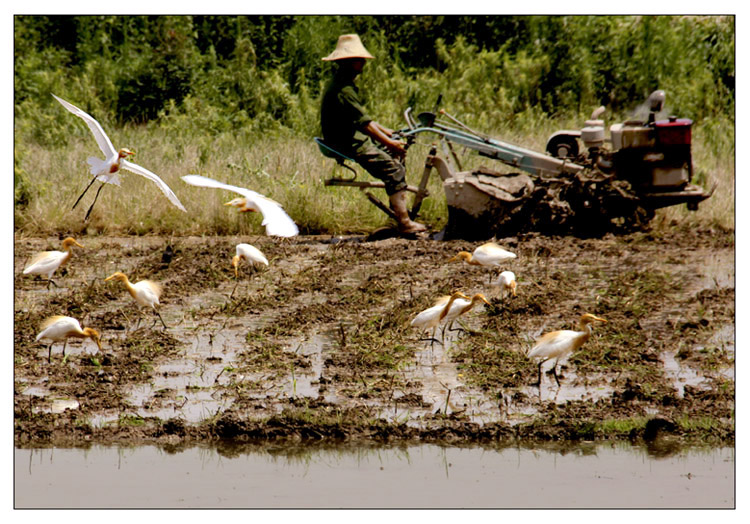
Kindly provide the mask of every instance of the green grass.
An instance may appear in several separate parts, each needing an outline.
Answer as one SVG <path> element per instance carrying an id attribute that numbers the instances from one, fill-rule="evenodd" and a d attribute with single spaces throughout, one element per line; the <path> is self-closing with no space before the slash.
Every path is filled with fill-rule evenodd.
<path id="1" fill-rule="evenodd" d="M 227 191 L 189 186 L 179 178 L 187 174 L 200 174 L 231 184 L 251 189 L 278 201 L 298 224 L 302 233 L 313 234 L 359 233 L 370 231 L 387 223 L 385 215 L 368 202 L 364 194 L 354 188 L 324 186 L 324 180 L 333 176 L 346 177 L 348 172 L 320 154 L 312 138 L 284 134 L 259 138 L 244 134 L 203 135 L 197 130 L 189 136 L 184 133 L 172 136 L 168 125 L 108 129 L 114 143 L 137 151 L 133 161 L 155 172 L 172 188 L 188 211 L 183 213 L 171 204 L 153 183 L 135 174 L 124 172 L 121 187 L 109 185 L 103 189 L 88 224 L 83 223 L 83 216 L 93 199 L 93 187 L 75 210 L 70 207 L 89 180 L 87 157 L 100 154 L 91 135 L 71 137 L 66 148 L 50 148 L 31 143 L 15 143 L 15 169 L 25 196 L 16 206 L 14 215 L 17 234 L 61 233 L 92 234 L 173 234 L 182 235 L 227 234 L 263 234 L 260 217 L 221 205 L 237 195 Z M 667 227 L 675 220 L 697 226 L 718 226 L 734 229 L 734 151 L 720 141 L 717 150 L 710 151 L 700 140 L 706 133 L 699 128 L 696 132 L 694 163 L 706 186 L 718 183 L 715 194 L 695 212 L 688 212 L 684 205 L 660 210 L 653 222 L 656 228 Z M 430 195 L 423 203 L 420 218 L 439 230 L 447 222 L 447 207 L 439 178 L 434 171 L 429 186 Z M 489 131 L 495 136 L 533 150 L 543 151 L 547 137 L 566 123 L 546 121 L 531 135 L 511 130 Z M 407 180 L 412 185 L 418 185 L 430 143 L 424 138 L 410 149 L 407 161 Z M 464 170 L 483 165 L 504 172 L 514 171 L 498 162 L 469 153 L 462 158 Z M 360 180 L 375 180 L 360 168 Z M 384 190 L 374 190 L 375 195 L 386 201 Z"/>

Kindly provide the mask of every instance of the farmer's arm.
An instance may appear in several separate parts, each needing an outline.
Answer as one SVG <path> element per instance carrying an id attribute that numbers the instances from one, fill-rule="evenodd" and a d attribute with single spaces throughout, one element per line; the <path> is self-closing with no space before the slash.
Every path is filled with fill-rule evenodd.
<path id="1" fill-rule="evenodd" d="M 395 157 L 402 158 L 406 152 L 403 146 L 403 142 L 391 139 L 392 131 L 371 120 L 367 124 L 363 129 L 365 133 L 369 135 L 372 139 L 377 141 L 384 145 Z"/>

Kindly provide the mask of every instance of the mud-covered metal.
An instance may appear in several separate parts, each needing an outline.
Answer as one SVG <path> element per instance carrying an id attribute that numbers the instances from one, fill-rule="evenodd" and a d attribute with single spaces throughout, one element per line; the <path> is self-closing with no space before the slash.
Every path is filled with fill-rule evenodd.
<path id="1" fill-rule="evenodd" d="M 489 137 L 470 128 L 443 110 L 421 113 L 414 119 L 409 108 L 405 114 L 408 127 L 398 132 L 400 137 L 412 143 L 418 134 L 428 132 L 439 136 L 455 165 L 461 166 L 450 144 L 463 146 L 524 172 L 520 173 L 500 173 L 484 167 L 470 172 L 453 169 L 431 150 L 427 164 L 436 168 L 442 179 L 449 211 L 449 221 L 445 231 L 446 238 L 482 238 L 509 235 L 525 230 L 532 230 L 563 234 L 592 234 L 641 228 L 649 222 L 658 208 L 682 204 L 694 211 L 700 202 L 710 197 L 715 187 L 708 191 L 692 183 L 693 173 L 691 149 L 692 120 L 670 117 L 665 120 L 655 120 L 666 99 L 663 90 L 652 93 L 647 102 L 650 111 L 647 121 L 629 121 L 611 125 L 607 138 L 604 121 L 599 118 L 606 108 L 598 107 L 581 129 L 557 131 L 548 141 L 544 154 Z"/>

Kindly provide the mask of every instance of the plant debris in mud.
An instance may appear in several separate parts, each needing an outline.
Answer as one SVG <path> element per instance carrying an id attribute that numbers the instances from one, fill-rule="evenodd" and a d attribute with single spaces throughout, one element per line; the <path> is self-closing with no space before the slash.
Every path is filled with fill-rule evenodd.
<path id="1" fill-rule="evenodd" d="M 267 270 L 243 272 L 236 280 L 229 260 L 239 238 L 90 237 L 60 279 L 61 288 L 47 291 L 39 281 L 19 275 L 25 259 L 46 244 L 42 238 L 15 240 L 14 364 L 15 435 L 17 443 L 215 439 L 379 440 L 411 439 L 465 442 L 510 438 L 527 439 L 651 438 L 652 433 L 671 433 L 685 439 L 734 439 L 734 301 L 733 232 L 672 230 L 589 239 L 524 234 L 505 242 L 519 257 L 507 265 L 518 277 L 518 297 L 501 299 L 480 268 L 447 262 L 456 252 L 473 247 L 464 241 L 402 240 L 329 243 L 302 237 L 282 242 L 264 237 L 252 241 L 271 261 Z M 546 331 L 573 328 L 585 311 L 608 319 L 582 348 L 561 364 L 561 387 L 545 374 L 541 387 L 535 387 L 536 365 L 525 356 L 536 338 Z M 473 310 L 462 321 L 467 330 L 447 333 L 443 344 L 427 344 L 409 324 L 415 314 L 455 290 L 486 295 L 492 305 Z M 104 349 L 100 354 L 85 341 L 69 343 L 70 355 L 47 364 L 43 347 L 34 340 L 40 322 L 51 314 L 75 314 L 103 332 Z M 165 290 L 160 310 L 170 328 L 163 329 L 144 316 L 139 329 L 122 292 L 102 281 L 114 270 L 161 282 Z M 70 399 L 70 408 L 53 413 L 54 399 Z M 728 262 L 705 266 L 707 257 Z M 669 421 L 654 430 L 656 417 Z"/>

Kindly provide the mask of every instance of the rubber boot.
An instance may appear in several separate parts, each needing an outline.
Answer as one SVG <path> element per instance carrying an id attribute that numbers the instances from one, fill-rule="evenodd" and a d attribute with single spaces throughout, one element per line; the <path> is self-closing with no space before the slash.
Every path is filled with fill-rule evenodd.
<path id="1" fill-rule="evenodd" d="M 399 232 L 403 234 L 417 233 L 426 231 L 427 227 L 420 223 L 413 221 L 410 219 L 406 205 L 406 189 L 393 194 L 389 198 L 391 207 L 393 210 L 397 218 Z"/>

